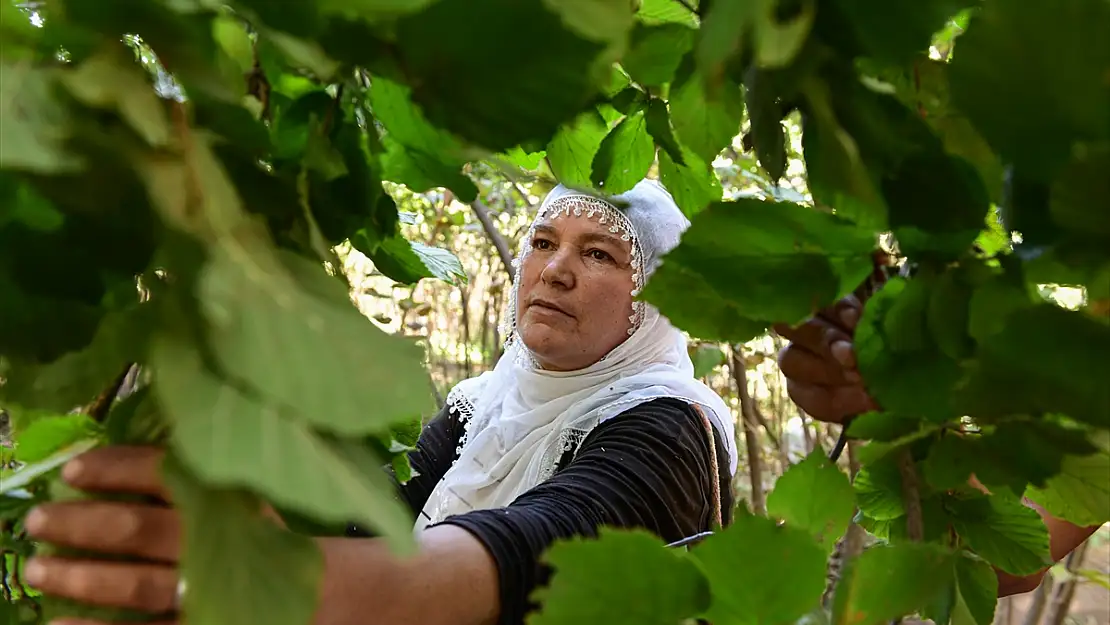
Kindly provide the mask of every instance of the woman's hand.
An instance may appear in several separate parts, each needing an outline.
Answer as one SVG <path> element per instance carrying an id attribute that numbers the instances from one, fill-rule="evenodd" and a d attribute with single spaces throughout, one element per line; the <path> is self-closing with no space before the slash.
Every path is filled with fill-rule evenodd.
<path id="1" fill-rule="evenodd" d="M 177 611 L 178 561 L 181 543 L 181 522 L 176 510 L 167 505 L 78 500 L 43 504 L 33 509 L 24 520 L 27 532 L 33 539 L 66 548 L 144 559 L 145 563 L 119 562 L 47 556 L 32 558 L 24 569 L 25 581 L 42 592 L 84 603 L 161 614 Z M 152 497 L 166 503 L 170 499 L 160 476 L 164 452 L 158 448 L 117 446 L 96 449 L 77 457 L 63 467 L 62 477 L 71 487 L 91 493 L 122 493 Z M 87 620 L 55 620 L 56 625 L 92 625 Z"/>
<path id="2" fill-rule="evenodd" d="M 865 389 L 856 367 L 856 361 L 853 348 L 853 334 L 862 313 L 862 304 L 855 295 L 850 295 L 796 327 L 776 325 L 774 331 L 791 342 L 779 355 L 779 365 L 786 379 L 789 396 L 807 413 L 817 420 L 841 424 L 846 418 L 878 408 Z"/>

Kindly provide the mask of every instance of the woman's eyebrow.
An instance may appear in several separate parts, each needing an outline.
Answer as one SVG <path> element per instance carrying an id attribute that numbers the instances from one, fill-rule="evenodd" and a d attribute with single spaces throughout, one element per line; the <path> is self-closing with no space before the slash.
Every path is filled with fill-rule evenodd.
<path id="1" fill-rule="evenodd" d="M 616 236 L 605 233 L 592 232 L 582 234 L 579 238 L 579 241 L 584 244 L 593 242 L 604 243 L 623 249 L 627 242 Z"/>

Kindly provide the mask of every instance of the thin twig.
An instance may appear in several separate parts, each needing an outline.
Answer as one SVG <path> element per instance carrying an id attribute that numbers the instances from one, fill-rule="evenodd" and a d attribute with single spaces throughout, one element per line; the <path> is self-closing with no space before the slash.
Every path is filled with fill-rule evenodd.
<path id="1" fill-rule="evenodd" d="M 124 383 L 134 364 L 129 362 L 123 370 L 113 381 L 110 386 L 103 391 L 93 402 L 87 410 L 87 415 L 94 421 L 99 423 L 104 421 L 108 414 L 112 405 Z"/>
<path id="2" fill-rule="evenodd" d="M 479 200 L 476 199 L 471 206 L 482 225 L 487 235 L 490 239 L 495 247 L 500 258 L 506 269 L 510 282 L 514 279 L 514 271 L 512 263 L 513 259 L 509 246 L 503 235 L 496 228 L 490 216 L 488 207 Z"/>

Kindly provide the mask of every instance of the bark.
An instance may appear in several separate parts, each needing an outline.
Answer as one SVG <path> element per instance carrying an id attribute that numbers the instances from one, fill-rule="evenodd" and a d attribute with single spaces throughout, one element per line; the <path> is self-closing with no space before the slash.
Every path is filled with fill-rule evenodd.
<path id="1" fill-rule="evenodd" d="M 496 249 L 499 256 L 506 269 L 510 282 L 514 279 L 515 275 L 512 263 L 513 257 L 508 243 L 502 234 L 497 229 L 490 216 L 488 208 L 479 200 L 475 200 L 471 206 L 482 225 L 484 230 Z"/>
<path id="2" fill-rule="evenodd" d="M 756 410 L 754 402 L 749 393 L 746 367 L 744 362 L 741 345 L 733 346 L 730 368 L 737 390 L 741 408 L 741 422 L 743 426 L 745 447 L 747 451 L 751 489 L 751 499 L 752 511 L 758 515 L 764 515 L 766 509 L 763 488 L 763 470 L 760 450 L 759 435 L 754 416 Z"/>
<path id="3" fill-rule="evenodd" d="M 1087 540 L 1065 558 L 1065 569 L 1072 574 L 1062 581 L 1054 586 L 1045 620 L 1045 625 L 1062 625 L 1069 611 L 1077 583 L 1074 573 L 1082 564 L 1089 542 Z"/>
<path id="4" fill-rule="evenodd" d="M 1040 584 L 1034 592 L 1031 603 L 1023 619 L 1022 625 L 1038 625 L 1044 612 L 1044 610 L 1053 587 L 1053 580 L 1051 574 L 1044 576 Z"/>

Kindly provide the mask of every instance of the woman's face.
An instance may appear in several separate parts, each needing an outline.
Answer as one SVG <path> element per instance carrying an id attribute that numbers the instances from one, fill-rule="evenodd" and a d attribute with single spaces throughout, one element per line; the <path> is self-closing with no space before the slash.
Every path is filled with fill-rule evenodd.
<path id="1" fill-rule="evenodd" d="M 593 218 L 570 214 L 538 223 L 533 239 L 524 243 L 532 248 L 522 263 L 517 308 L 517 329 L 523 341 L 545 370 L 570 371 L 585 368 L 597 362 L 627 338 L 631 326 L 633 278 L 632 245 Z"/>

